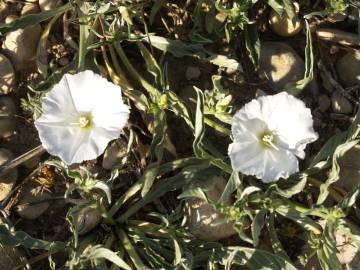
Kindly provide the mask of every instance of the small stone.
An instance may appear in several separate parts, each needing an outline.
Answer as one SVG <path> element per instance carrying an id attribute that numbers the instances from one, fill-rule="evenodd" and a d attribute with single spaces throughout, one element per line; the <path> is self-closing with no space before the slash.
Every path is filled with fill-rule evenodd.
<path id="1" fill-rule="evenodd" d="M 39 0 L 39 4 L 41 11 L 46 11 L 54 9 L 60 6 L 63 3 L 59 0 Z"/>
<path id="2" fill-rule="evenodd" d="M 353 106 L 340 92 L 336 91 L 337 92 L 334 92 L 331 99 L 332 101 L 332 108 L 335 113 L 346 114 L 351 114 L 353 111 Z"/>
<path id="3" fill-rule="evenodd" d="M 11 32 L 7 33 L 5 39 L 3 43 L 4 54 L 8 56 L 13 64 L 16 71 L 20 71 L 28 68 L 33 66 L 35 62 L 35 59 L 38 42 L 42 31 L 40 25 L 36 24 L 38 25 L 30 26 L 25 28 L 21 28 Z"/>
<path id="4" fill-rule="evenodd" d="M 195 67 L 191 66 L 186 69 L 186 71 L 185 76 L 187 80 L 189 80 L 196 79 L 200 77 L 201 73 L 200 69 L 197 67 Z"/>
<path id="5" fill-rule="evenodd" d="M 124 139 L 120 138 L 109 144 L 105 151 L 102 164 L 102 168 L 110 170 L 115 168 L 119 168 L 122 166 L 122 162 L 123 158 L 127 155 L 127 143 Z"/>
<path id="6" fill-rule="evenodd" d="M 12 22 L 16 19 L 19 18 L 15 15 L 8 15 L 5 19 L 5 23 L 8 24 Z"/>
<path id="7" fill-rule="evenodd" d="M 353 51 L 349 52 L 341 58 L 336 62 L 336 69 L 339 76 L 339 78 L 341 82 L 344 86 L 348 87 L 356 85 L 360 83 L 360 51 L 356 50 L 357 51 Z"/>
<path id="8" fill-rule="evenodd" d="M 329 108 L 331 105 L 331 101 L 329 97 L 327 95 L 321 94 L 319 97 L 318 102 L 320 111 L 322 112 L 326 112 Z"/>
<path id="9" fill-rule="evenodd" d="M 69 59 L 65 57 L 63 57 L 59 59 L 58 62 L 61 66 L 67 66 L 65 65 L 69 64 Z"/>
<path id="10" fill-rule="evenodd" d="M 1 53 L 0 56 L 0 95 L 3 94 L 8 94 L 14 91 L 15 87 L 15 75 L 13 67 L 9 59 L 3 55 Z"/>
<path id="11" fill-rule="evenodd" d="M 295 24 L 294 25 L 292 21 L 287 15 L 285 11 L 282 15 L 279 15 L 276 11 L 272 9 L 270 13 L 269 20 L 269 25 L 273 32 L 280 36 L 285 37 L 290 37 L 294 36 L 300 32 L 302 28 L 302 26 L 301 21 L 297 18 L 295 22 Z M 294 4 L 299 8 L 299 5 L 295 2 Z"/>
<path id="12" fill-rule="evenodd" d="M 0 179 L 0 201 L 4 200 L 11 191 L 13 188 L 17 180 L 18 174 L 17 169 L 13 169 L 15 170 L 12 170 L 4 176 L 3 175 Z M 0 166 L 10 161 L 14 158 L 14 154 L 10 151 L 6 149 L 2 148 L 0 148 Z"/>
<path id="13" fill-rule="evenodd" d="M 83 235 L 89 232 L 95 228 L 100 222 L 102 218 L 101 214 L 98 209 L 90 207 L 91 206 L 87 206 L 83 208 L 77 213 L 77 218 L 76 220 L 77 226 L 79 229 L 78 233 L 80 234 L 78 235 Z"/>
<path id="14" fill-rule="evenodd" d="M 204 201 L 198 198 L 192 198 L 188 200 L 187 210 L 186 208 L 188 219 L 188 224 L 190 232 L 198 238 L 204 240 L 211 241 L 215 241 L 229 237 L 236 234 L 232 223 L 226 223 L 224 215 L 216 210 L 212 206 L 208 204 Z M 220 197 L 226 185 L 226 182 L 224 178 L 218 176 L 214 176 L 207 181 L 195 184 L 203 188 L 208 198 L 212 201 L 217 201 Z M 224 203 L 230 203 L 229 199 L 228 201 Z M 224 223 L 220 222 L 224 221 Z"/>
<path id="15" fill-rule="evenodd" d="M 44 201 L 51 198 L 51 194 L 43 187 L 35 183 L 30 183 L 23 191 L 23 193 L 16 207 L 16 211 L 19 216 L 25 219 L 33 220 L 38 218 L 49 208 L 50 204 L 48 201 Z"/>
<path id="16" fill-rule="evenodd" d="M 260 66 L 259 75 L 265 79 L 268 79 L 270 87 L 277 92 L 283 91 L 286 84 L 297 81 L 303 79 L 305 70 L 304 63 L 303 59 L 289 46 L 287 44 L 279 42 L 263 42 L 261 46 L 260 57 Z"/>
<path id="17" fill-rule="evenodd" d="M 35 3 L 28 3 L 24 5 L 21 11 L 21 16 L 23 16 L 31 14 L 35 14 L 40 12 L 40 10 L 39 6 Z"/>
<path id="18" fill-rule="evenodd" d="M 5 138 L 12 136 L 15 130 L 15 119 L 14 115 L 16 110 L 15 105 L 10 97 L 5 96 L 1 96 L 3 97 L 0 97 L 0 137 Z"/>
<path id="19" fill-rule="evenodd" d="M 0 1 L 0 22 L 4 22 L 3 21 L 6 17 L 7 16 L 9 15 L 9 5 L 4 1 Z"/>
<path id="20" fill-rule="evenodd" d="M 345 155 L 341 157 L 339 161 L 340 169 L 340 176 L 339 180 L 334 184 L 343 188 L 348 191 L 350 191 L 359 184 L 360 184 L 360 145 L 355 145 L 355 146 L 345 153 Z"/>

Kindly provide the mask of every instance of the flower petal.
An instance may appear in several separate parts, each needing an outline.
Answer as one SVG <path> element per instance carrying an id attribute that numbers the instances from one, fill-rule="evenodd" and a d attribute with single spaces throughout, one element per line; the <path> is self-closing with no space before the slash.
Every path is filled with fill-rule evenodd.
<path id="1" fill-rule="evenodd" d="M 299 168 L 298 161 L 296 157 L 292 152 L 285 149 L 267 149 L 264 156 L 264 163 L 263 172 L 261 178 L 263 182 L 267 183 L 271 182 L 276 181 L 281 178 L 287 179 L 291 174 L 298 172 Z"/>

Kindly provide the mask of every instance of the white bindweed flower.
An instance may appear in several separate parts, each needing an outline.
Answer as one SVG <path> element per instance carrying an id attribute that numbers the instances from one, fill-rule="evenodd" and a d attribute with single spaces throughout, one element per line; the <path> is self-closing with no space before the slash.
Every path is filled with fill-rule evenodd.
<path id="1" fill-rule="evenodd" d="M 307 144 L 317 140 L 318 136 L 316 132 L 314 132 L 311 112 L 302 101 L 284 92 L 280 93 L 272 96 L 265 96 L 255 99 L 248 103 L 234 115 L 232 125 L 232 133 L 234 142 L 230 145 L 228 151 L 233 169 L 247 175 L 253 175 L 267 183 L 275 181 L 281 178 L 287 178 L 292 174 L 299 170 L 298 157 L 302 159 L 306 156 L 304 150 Z"/>
<path id="2" fill-rule="evenodd" d="M 90 71 L 85 71 L 73 75 L 69 74 L 65 74 L 60 81 L 45 96 L 42 101 L 42 115 L 35 121 L 35 125 L 44 148 L 51 154 L 59 157 L 67 164 L 79 163 L 85 160 L 90 160 L 96 158 L 103 153 L 108 143 L 112 140 L 118 138 L 129 117 L 129 108 L 123 103 L 122 99 L 121 88 L 111 83 L 104 78 Z"/>

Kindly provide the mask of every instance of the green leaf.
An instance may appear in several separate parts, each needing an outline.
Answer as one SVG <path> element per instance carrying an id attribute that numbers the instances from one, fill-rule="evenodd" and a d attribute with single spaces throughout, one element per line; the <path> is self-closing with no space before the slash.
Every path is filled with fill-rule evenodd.
<path id="1" fill-rule="evenodd" d="M 137 46 L 138 46 L 143 57 L 146 63 L 147 69 L 155 78 L 156 82 L 160 84 L 162 80 L 162 72 L 160 67 L 154 57 L 144 45 L 140 42 L 136 42 Z"/>
<path id="2" fill-rule="evenodd" d="M 267 210 L 265 209 L 261 209 L 263 210 L 258 211 L 255 216 L 252 223 L 251 228 L 251 230 L 253 241 L 254 246 L 257 246 L 259 242 L 259 237 L 264 226 L 265 222 L 265 216 L 267 212 Z"/>
<path id="3" fill-rule="evenodd" d="M 313 73 L 314 59 L 312 41 L 311 31 L 307 20 L 305 20 L 306 24 L 306 37 L 305 58 L 305 74 L 303 79 L 298 81 L 294 83 L 293 82 L 289 83 L 285 86 L 285 91 L 286 91 L 295 96 L 299 95 L 305 88 L 313 79 Z"/>
<path id="4" fill-rule="evenodd" d="M 245 42 L 246 48 L 249 53 L 249 56 L 252 62 L 257 69 L 259 67 L 260 55 L 260 46 L 261 46 L 259 37 L 257 31 L 256 25 L 250 24 L 249 24 L 245 26 L 244 32 Z"/>
<path id="5" fill-rule="evenodd" d="M 304 174 L 302 176 L 301 174 L 301 179 L 298 183 L 291 187 L 285 190 L 280 189 L 277 184 L 274 184 L 276 191 L 279 195 L 286 198 L 290 198 L 295 195 L 301 192 L 305 188 L 307 181 L 307 176 L 308 175 Z"/>
<path id="6" fill-rule="evenodd" d="M 282 203 L 281 205 L 276 206 L 274 210 L 279 214 L 295 222 L 301 226 L 306 230 L 311 231 L 317 234 L 321 232 L 321 228 L 319 224 L 318 224 L 310 218 L 300 212 L 296 210 L 296 208 L 283 202 Z"/>
<path id="7" fill-rule="evenodd" d="M 16 19 L 10 23 L 4 24 L 6 23 L 1 23 L 0 26 L 0 33 L 3 35 L 9 32 L 11 32 L 21 28 L 26 28 L 26 27 L 34 25 L 47 20 L 59 14 L 61 14 L 73 8 L 71 2 L 68 3 L 58 8 L 47 11 L 43 11 L 43 12 L 35 14 L 30 14 Z"/>
<path id="8" fill-rule="evenodd" d="M 48 65 L 47 49 L 47 45 L 48 37 L 50 33 L 50 31 L 53 25 L 62 14 L 63 13 L 58 13 L 60 14 L 55 15 L 48 23 L 41 36 L 37 47 L 36 59 L 37 61 L 37 67 L 40 74 L 45 78 L 47 77 Z"/>
<path id="9" fill-rule="evenodd" d="M 283 258 L 279 256 L 263 250 L 241 247 L 225 247 L 218 249 L 214 249 L 213 255 L 215 260 L 219 262 L 225 266 L 225 270 L 230 270 L 232 265 L 246 266 L 251 269 L 256 270 L 297 270 L 290 262 Z"/>
<path id="10" fill-rule="evenodd" d="M 100 259 L 105 259 L 111 262 L 121 268 L 127 270 L 131 270 L 132 268 L 122 259 L 114 252 L 106 248 L 97 246 L 93 246 L 95 247 L 92 247 L 86 252 L 89 258 L 89 259 L 93 260 Z"/>
<path id="11" fill-rule="evenodd" d="M 198 198 L 207 202 L 208 202 L 208 200 L 206 194 L 203 190 L 202 188 L 198 187 L 195 188 L 187 189 L 180 194 L 177 198 L 179 199 L 190 198 Z"/>
<path id="12" fill-rule="evenodd" d="M 22 231 L 13 231 L 9 229 L 6 225 L 0 224 L 0 243 L 13 247 L 22 246 L 31 249 L 51 250 L 54 251 L 61 250 L 66 248 L 66 244 L 62 242 L 50 242 L 34 238 L 30 236 L 26 233 Z"/>
<path id="13" fill-rule="evenodd" d="M 238 189 L 242 182 L 239 176 L 239 173 L 235 171 L 234 170 L 231 174 L 226 186 L 218 201 L 218 203 L 223 203 L 227 201 L 231 196 L 232 193 Z"/>
<path id="14" fill-rule="evenodd" d="M 332 160 L 332 167 L 330 171 L 329 176 L 325 182 L 325 183 L 320 186 L 320 192 L 319 196 L 317 200 L 317 204 L 322 204 L 326 199 L 329 193 L 328 188 L 331 184 L 337 181 L 340 177 L 339 175 L 340 171 L 340 167 L 338 163 L 338 159 L 343 156 L 343 155 L 360 141 L 360 140 L 355 140 L 339 145 L 336 149 L 333 155 Z"/>
<path id="15" fill-rule="evenodd" d="M 240 63 L 234 59 L 229 58 L 223 55 L 221 55 L 210 52 L 203 48 L 203 46 L 198 44 L 187 44 L 179 40 L 173 40 L 158 36 L 148 35 L 150 36 L 142 38 L 142 40 L 149 43 L 154 47 L 164 52 L 168 52 L 177 57 L 192 56 L 204 60 L 208 61 L 213 64 L 221 67 L 242 70 L 242 67 Z"/>

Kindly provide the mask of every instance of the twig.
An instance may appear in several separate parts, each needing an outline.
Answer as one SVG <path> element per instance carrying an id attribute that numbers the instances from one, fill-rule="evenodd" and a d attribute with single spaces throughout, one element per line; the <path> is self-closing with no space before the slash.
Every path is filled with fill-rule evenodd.
<path id="1" fill-rule="evenodd" d="M 43 145 L 40 145 L 22 155 L 8 162 L 1 166 L 0 167 L 0 177 L 4 176 L 5 175 L 11 170 L 34 157 L 38 156 L 44 153 L 45 151 L 45 149 L 41 146 Z"/>
<path id="2" fill-rule="evenodd" d="M 337 43 L 348 46 L 360 46 L 360 39 L 358 35 L 356 34 L 350 33 L 335 29 L 327 28 L 322 28 L 324 29 L 320 29 L 316 30 L 316 33 L 319 38 L 323 40 Z"/>

